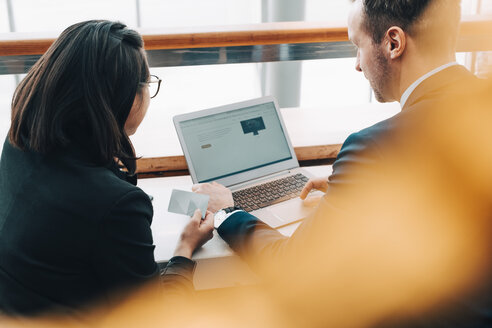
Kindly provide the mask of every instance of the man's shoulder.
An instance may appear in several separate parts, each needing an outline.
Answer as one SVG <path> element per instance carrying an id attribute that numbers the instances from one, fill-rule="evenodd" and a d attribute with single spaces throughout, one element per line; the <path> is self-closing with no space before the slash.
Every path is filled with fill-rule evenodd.
<path id="1" fill-rule="evenodd" d="M 414 110 L 415 108 L 426 107 L 432 107 L 434 103 L 446 102 L 451 97 L 464 97 L 474 93 L 477 88 L 480 88 L 482 81 L 479 79 L 467 69 L 460 65 L 453 65 L 431 76 L 422 82 L 412 93 L 406 103 L 404 110 Z"/>
<path id="2" fill-rule="evenodd" d="M 368 151 L 372 149 L 377 148 L 380 143 L 388 136 L 395 127 L 398 121 L 402 120 L 401 113 L 394 115 L 394 116 L 363 129 L 357 132 L 352 133 L 345 141 L 342 147 L 341 152 L 345 150 L 349 150 Z"/>

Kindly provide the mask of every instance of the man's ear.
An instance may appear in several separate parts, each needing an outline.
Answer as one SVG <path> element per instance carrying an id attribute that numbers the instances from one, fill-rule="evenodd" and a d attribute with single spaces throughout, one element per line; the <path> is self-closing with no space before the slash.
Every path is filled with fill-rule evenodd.
<path id="1" fill-rule="evenodd" d="M 406 48 L 406 34 L 400 27 L 394 26 L 388 29 L 385 35 L 385 43 L 389 54 L 391 59 L 396 59 L 400 57 L 404 52 Z"/>

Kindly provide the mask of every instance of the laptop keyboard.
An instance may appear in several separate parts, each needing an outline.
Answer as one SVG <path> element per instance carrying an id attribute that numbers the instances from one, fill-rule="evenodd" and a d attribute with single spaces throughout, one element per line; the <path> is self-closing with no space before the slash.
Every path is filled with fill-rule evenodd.
<path id="1" fill-rule="evenodd" d="M 233 192 L 233 197 L 235 205 L 241 206 L 244 210 L 248 212 L 262 208 L 294 198 L 298 197 L 304 186 L 309 179 L 299 172 L 298 174 L 269 182 L 263 184 Z"/>

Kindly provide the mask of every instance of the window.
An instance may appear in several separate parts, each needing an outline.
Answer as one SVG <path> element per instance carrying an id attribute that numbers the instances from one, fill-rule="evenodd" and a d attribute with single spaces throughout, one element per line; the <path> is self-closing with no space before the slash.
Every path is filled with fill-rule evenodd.
<path id="1" fill-rule="evenodd" d="M 333 121 L 346 121 L 345 130 L 356 130 L 392 115 L 400 109 L 396 104 L 385 106 L 372 106 L 369 112 L 360 114 L 359 108 L 376 103 L 368 82 L 363 75 L 354 69 L 355 58 L 338 58 L 331 59 L 261 64 L 260 63 L 151 68 L 151 73 L 163 78 L 162 88 L 158 96 L 152 100 L 147 116 L 137 133 L 132 139 L 139 156 L 156 157 L 182 154 L 172 121 L 173 115 L 244 100 L 272 93 L 282 99 L 278 86 L 286 82 L 281 76 L 271 79 L 272 72 L 290 69 L 295 73 L 289 78 L 298 82 L 283 89 L 284 95 L 294 93 L 296 101 L 287 101 L 285 107 L 300 106 L 302 110 L 320 113 Z M 132 28 L 139 27 L 143 29 L 239 24 L 254 24 L 266 21 L 303 17 L 307 21 L 330 21 L 345 24 L 351 4 L 349 0 L 180 0 L 90 0 L 82 1 L 48 0 L 39 1 L 23 0 L 0 0 L 0 32 L 16 31 L 25 32 L 61 31 L 68 26 L 76 22 L 89 19 L 106 19 L 122 21 Z M 0 136 L 5 136 L 9 126 L 11 98 L 19 78 L 12 75 L 0 75 Z M 463 14 L 492 13 L 492 0 L 462 0 Z M 458 54 L 459 62 L 473 65 L 491 61 L 488 54 Z M 303 141 L 293 139 L 294 145 L 305 145 Z M 327 131 L 326 140 L 334 141 L 328 134 L 336 132 Z M 272 10 L 280 12 L 277 16 Z"/>
<path id="2" fill-rule="evenodd" d="M 5 33 L 10 31 L 9 26 L 9 22 L 7 5 L 6 0 L 2 0 L 1 2 L 0 0 L 0 33 Z"/>
<path id="3" fill-rule="evenodd" d="M 261 0 L 178 0 L 139 0 L 140 6 L 141 26 L 147 28 L 178 27 L 221 25 L 252 24 L 261 23 Z"/>
<path id="4" fill-rule="evenodd" d="M 130 26 L 136 27 L 137 25 L 135 0 L 91 0 L 77 1 L 55 0 L 31 1 L 33 0 L 9 0 L 12 4 L 12 10 L 15 27 L 15 32 L 32 32 L 55 31 L 60 32 L 70 25 L 80 21 L 92 19 L 100 19 L 119 20 Z"/>

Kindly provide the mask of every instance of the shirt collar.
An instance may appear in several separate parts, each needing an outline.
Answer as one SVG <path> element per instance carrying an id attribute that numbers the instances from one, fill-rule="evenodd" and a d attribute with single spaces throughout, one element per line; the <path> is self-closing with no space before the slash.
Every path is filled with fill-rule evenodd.
<path id="1" fill-rule="evenodd" d="M 410 96 L 415 89 L 425 80 L 435 74 L 447 68 L 452 66 L 459 65 L 457 62 L 451 62 L 447 64 L 446 64 L 434 69 L 431 71 L 422 76 L 410 85 L 403 94 L 400 100 L 400 104 L 401 108 L 404 108 L 404 106 Z"/>

